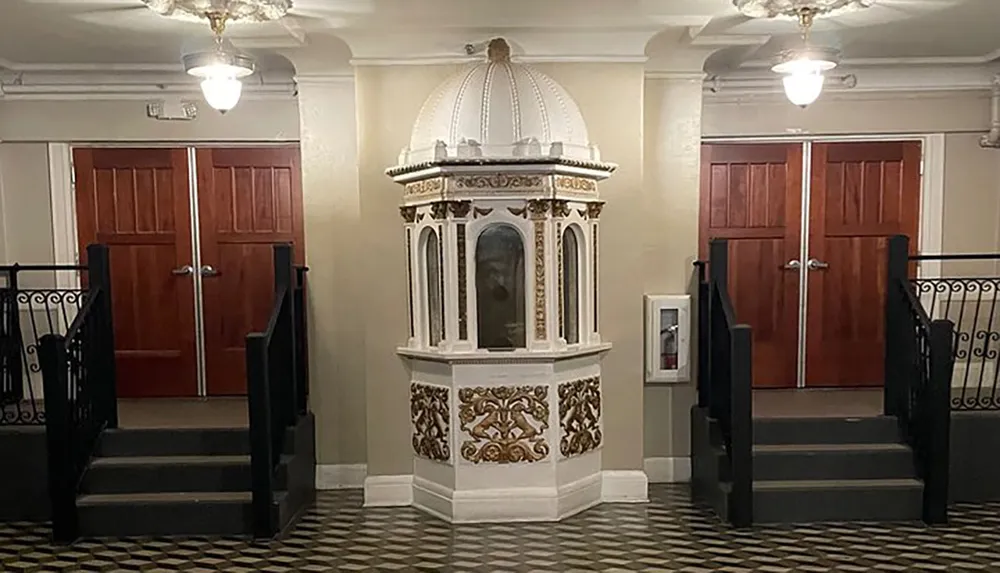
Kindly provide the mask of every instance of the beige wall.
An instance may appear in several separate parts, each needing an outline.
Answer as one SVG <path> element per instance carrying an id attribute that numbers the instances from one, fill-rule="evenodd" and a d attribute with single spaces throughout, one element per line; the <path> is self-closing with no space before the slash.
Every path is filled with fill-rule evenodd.
<path id="1" fill-rule="evenodd" d="M 299 135 L 298 103 L 292 99 L 261 100 L 249 98 L 224 116 L 201 103 L 197 119 L 190 121 L 161 121 L 146 117 L 145 102 L 137 100 L 76 100 L 48 101 L 7 99 L 0 102 L 0 141 L 82 142 L 153 141 L 246 141 L 297 140 Z"/>
<path id="2" fill-rule="evenodd" d="M 43 143 L 0 143 L 0 264 L 21 263 L 52 263 L 54 254 L 51 207 L 48 179 L 48 156 L 47 145 Z"/>

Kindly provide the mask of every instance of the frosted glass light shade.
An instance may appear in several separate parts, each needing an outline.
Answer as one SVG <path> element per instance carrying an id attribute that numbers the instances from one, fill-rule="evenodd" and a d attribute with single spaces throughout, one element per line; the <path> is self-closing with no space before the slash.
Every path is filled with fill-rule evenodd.
<path id="1" fill-rule="evenodd" d="M 242 82 L 234 77 L 208 77 L 201 82 L 201 88 L 204 96 L 207 102 L 211 107 L 224 113 L 232 109 L 236 106 L 240 99 L 242 91 Z"/>
<path id="2" fill-rule="evenodd" d="M 815 72 L 799 73 L 785 75 L 782 80 L 785 93 L 790 102 L 801 107 L 805 107 L 816 101 L 821 94 L 824 86 L 825 78 L 820 72 L 814 71 Z"/>

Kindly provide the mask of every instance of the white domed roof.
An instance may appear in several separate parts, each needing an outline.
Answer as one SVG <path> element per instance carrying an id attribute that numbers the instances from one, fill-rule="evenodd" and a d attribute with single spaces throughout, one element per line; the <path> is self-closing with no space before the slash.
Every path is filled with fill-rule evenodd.
<path id="1" fill-rule="evenodd" d="M 492 159 L 542 157 L 600 161 L 598 149 L 590 144 L 585 123 L 577 105 L 565 89 L 548 76 L 529 66 L 509 61 L 509 45 L 502 39 L 494 39 L 489 46 L 489 60 L 453 76 L 436 89 L 426 101 L 413 128 L 410 145 L 400 156 L 400 165 L 460 158 L 481 158 Z"/>

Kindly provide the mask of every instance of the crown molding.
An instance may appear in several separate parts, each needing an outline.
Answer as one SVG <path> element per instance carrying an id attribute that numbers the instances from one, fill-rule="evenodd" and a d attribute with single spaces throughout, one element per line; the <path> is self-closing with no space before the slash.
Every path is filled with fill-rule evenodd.
<path id="1" fill-rule="evenodd" d="M 894 97 L 925 97 L 933 93 L 950 93 L 966 91 L 982 92 L 985 98 L 991 88 L 996 71 L 987 65 L 937 65 L 925 66 L 839 67 L 829 74 L 823 97 L 834 97 L 868 99 L 883 97 L 887 93 L 892 93 Z M 705 101 L 718 102 L 757 100 L 783 96 L 783 90 L 778 74 L 757 71 L 753 72 L 742 72 L 706 78 L 704 86 Z"/>
<path id="2" fill-rule="evenodd" d="M 355 77 L 353 73 L 330 73 L 326 74 L 299 74 L 293 77 L 293 81 L 298 85 L 339 85 L 351 83 L 355 82 Z"/>

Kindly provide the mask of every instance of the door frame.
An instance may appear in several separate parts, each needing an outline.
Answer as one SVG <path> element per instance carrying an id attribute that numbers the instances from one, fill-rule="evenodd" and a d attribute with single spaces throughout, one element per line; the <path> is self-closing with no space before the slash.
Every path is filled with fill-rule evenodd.
<path id="1" fill-rule="evenodd" d="M 299 139 L 288 140 L 240 141 L 153 141 L 137 140 L 110 142 L 49 142 L 47 152 L 49 179 L 50 207 L 53 230 L 54 264 L 77 265 L 79 261 L 77 226 L 77 207 L 75 201 L 75 174 L 72 160 L 74 148 L 165 148 L 184 149 L 188 159 L 188 180 L 192 241 L 192 266 L 197 269 L 201 267 L 200 223 L 198 199 L 198 180 L 197 149 L 206 147 L 245 148 L 278 148 L 302 145 Z M 197 393 L 198 398 L 208 397 L 205 358 L 203 292 L 203 277 L 196 271 L 193 275 L 194 285 L 194 296 Z M 80 288 L 78 273 L 71 276 L 58 278 L 57 288 Z"/>
<path id="2" fill-rule="evenodd" d="M 883 133 L 879 134 L 838 135 L 795 134 L 772 136 L 722 136 L 702 137 L 702 144 L 800 143 L 803 147 L 802 232 L 805 237 L 809 231 L 809 194 L 805 192 L 811 184 L 812 166 L 812 145 L 816 143 L 920 141 L 922 155 L 920 173 L 921 177 L 920 214 L 918 225 L 918 252 L 933 254 L 942 253 L 945 173 L 945 133 L 921 133 L 917 134 Z M 796 388 L 805 388 L 806 309 L 809 277 L 803 264 L 800 275 L 798 318 L 797 375 Z M 938 261 L 921 261 L 918 265 L 918 276 L 922 278 L 940 278 L 942 262 Z M 806 261 L 808 254 L 808 241 L 803 241 L 800 247 L 800 261 Z"/>

